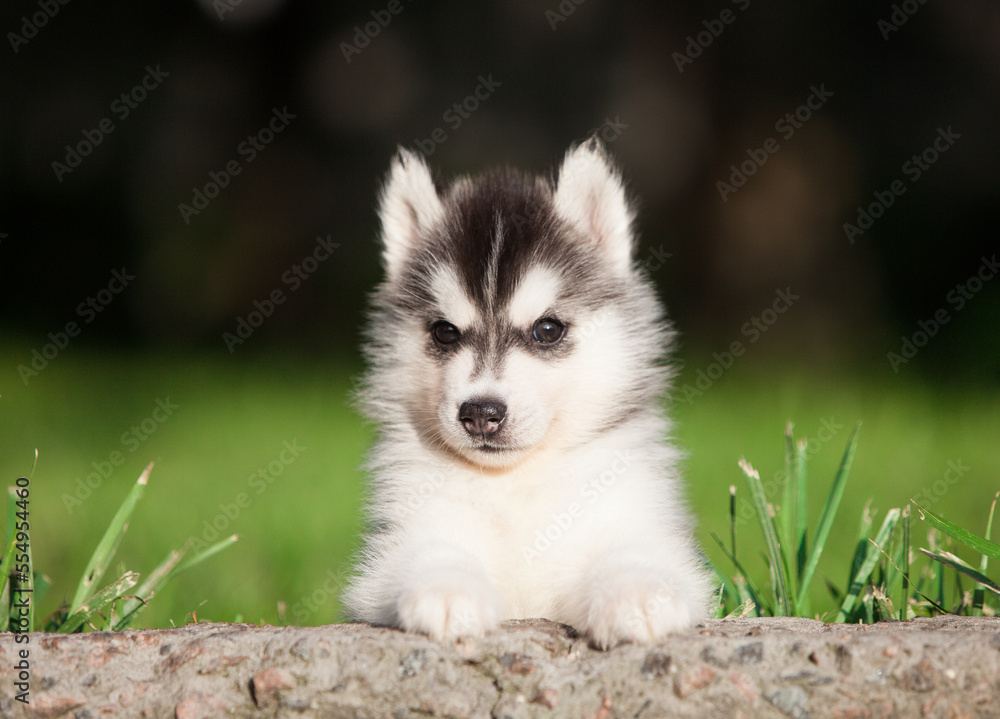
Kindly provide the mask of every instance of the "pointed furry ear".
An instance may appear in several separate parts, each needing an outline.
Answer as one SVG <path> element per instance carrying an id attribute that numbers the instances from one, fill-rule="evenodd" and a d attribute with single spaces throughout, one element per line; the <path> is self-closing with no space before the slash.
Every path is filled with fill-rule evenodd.
<path id="1" fill-rule="evenodd" d="M 632 224 L 633 212 L 628 202 L 622 180 L 599 141 L 594 137 L 568 151 L 559 171 L 554 200 L 556 213 L 599 247 L 617 268 L 626 273 L 630 269 L 633 247 Z"/>
<path id="2" fill-rule="evenodd" d="M 381 196 L 379 214 L 382 226 L 383 261 L 387 274 L 392 278 L 399 273 L 406 259 L 421 237 L 429 231 L 443 216 L 443 206 L 435 188 L 430 172 L 422 156 L 401 147 L 392 162 Z"/>

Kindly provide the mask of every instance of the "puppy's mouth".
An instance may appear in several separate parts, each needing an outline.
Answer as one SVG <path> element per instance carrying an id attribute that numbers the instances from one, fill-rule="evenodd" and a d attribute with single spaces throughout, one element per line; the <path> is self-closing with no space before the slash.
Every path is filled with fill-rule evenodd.
<path id="1" fill-rule="evenodd" d="M 526 447 L 497 443 L 483 443 L 474 446 L 472 449 L 477 452 L 481 452 L 485 454 L 496 455 L 511 455 L 520 453 L 526 451 Z"/>

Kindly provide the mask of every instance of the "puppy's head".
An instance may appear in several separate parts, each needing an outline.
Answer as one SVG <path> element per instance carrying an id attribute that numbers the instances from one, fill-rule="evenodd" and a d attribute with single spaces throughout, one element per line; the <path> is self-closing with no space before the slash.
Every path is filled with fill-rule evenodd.
<path id="1" fill-rule="evenodd" d="M 380 214 L 386 279 L 375 296 L 376 315 L 369 329 L 367 355 L 373 369 L 368 384 L 369 406 L 390 431 L 405 431 L 404 424 L 414 427 L 422 440 L 480 466 L 506 468 L 541 448 L 573 446 L 628 418 L 637 408 L 656 401 L 661 375 L 654 367 L 666 341 L 659 306 L 648 285 L 633 267 L 632 213 L 620 178 L 596 140 L 569 150 L 553 182 L 504 170 L 475 179 L 462 178 L 439 192 L 422 157 L 401 149 L 392 164 L 381 198 Z"/>

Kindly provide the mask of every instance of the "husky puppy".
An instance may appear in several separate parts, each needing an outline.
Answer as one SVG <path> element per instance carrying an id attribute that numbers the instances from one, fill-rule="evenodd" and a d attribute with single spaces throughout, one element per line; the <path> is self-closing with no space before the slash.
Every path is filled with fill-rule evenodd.
<path id="1" fill-rule="evenodd" d="M 665 441 L 669 425 L 660 406 L 669 372 L 662 363 L 672 336 L 650 282 L 634 262 L 633 214 L 620 177 L 600 144 L 593 139 L 569 150 L 554 181 L 504 170 L 437 188 L 422 157 L 402 149 L 392 163 L 380 202 L 385 279 L 375 293 L 365 352 L 369 368 L 359 396 L 365 412 L 378 424 L 378 439 L 367 463 L 372 479 L 367 532 L 357 572 L 343 599 L 352 619 L 428 634 L 439 639 L 484 634 L 504 619 L 542 617 L 572 625 L 603 649 L 624 641 L 651 642 L 706 617 L 713 586 L 694 543 L 676 467 L 680 453 Z"/>

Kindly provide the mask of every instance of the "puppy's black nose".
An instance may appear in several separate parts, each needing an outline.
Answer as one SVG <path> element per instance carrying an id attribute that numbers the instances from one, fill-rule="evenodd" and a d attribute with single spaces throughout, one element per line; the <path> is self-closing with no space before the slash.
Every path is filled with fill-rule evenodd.
<path id="1" fill-rule="evenodd" d="M 506 405 L 501 401 L 494 399 L 479 399 L 465 402 L 460 406 L 458 418 L 466 430 L 471 436 L 483 439 L 495 434 L 500 428 L 506 414 Z"/>

